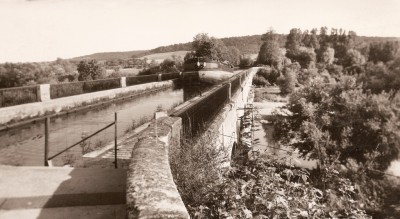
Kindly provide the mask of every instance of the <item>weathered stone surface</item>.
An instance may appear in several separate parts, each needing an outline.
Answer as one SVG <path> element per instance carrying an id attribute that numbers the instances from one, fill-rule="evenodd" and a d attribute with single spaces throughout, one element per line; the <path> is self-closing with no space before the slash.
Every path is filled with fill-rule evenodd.
<path id="1" fill-rule="evenodd" d="M 50 84 L 40 84 L 39 87 L 39 91 L 38 89 L 39 93 L 39 99 L 41 102 L 50 100 Z"/>
<path id="2" fill-rule="evenodd" d="M 128 172 L 127 183 L 127 212 L 128 218 L 133 219 L 139 218 L 144 219 L 169 218 L 189 218 L 189 215 L 183 203 L 173 180 L 169 164 L 168 148 L 170 142 L 179 142 L 181 125 L 181 118 L 164 117 L 157 120 L 157 125 L 154 120 L 148 128 L 141 133 L 138 137 L 139 140 L 133 148 L 131 161 Z"/>
<path id="3" fill-rule="evenodd" d="M 242 85 L 242 89 L 239 89 L 236 93 L 232 94 L 231 98 L 231 102 L 224 107 L 210 125 L 208 129 L 210 132 L 219 134 L 215 140 L 214 145 L 225 148 L 228 153 L 228 158 L 231 158 L 232 152 L 233 144 L 239 140 L 238 132 L 238 127 L 237 123 L 239 118 L 245 113 L 243 109 L 248 102 L 252 102 L 251 97 L 249 100 L 250 89 L 251 91 L 252 80 L 253 76 L 257 73 L 258 68 L 252 68 L 248 71 L 248 75 Z M 228 160 L 226 165 L 229 165 L 229 160 Z"/>

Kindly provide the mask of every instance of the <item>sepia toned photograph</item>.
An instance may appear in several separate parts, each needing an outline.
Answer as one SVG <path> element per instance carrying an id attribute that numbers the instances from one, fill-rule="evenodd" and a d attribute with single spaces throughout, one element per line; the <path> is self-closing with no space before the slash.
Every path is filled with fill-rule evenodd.
<path id="1" fill-rule="evenodd" d="M 0 0 L 0 219 L 277 219 L 400 219 L 400 0 L 98 0 Z"/>

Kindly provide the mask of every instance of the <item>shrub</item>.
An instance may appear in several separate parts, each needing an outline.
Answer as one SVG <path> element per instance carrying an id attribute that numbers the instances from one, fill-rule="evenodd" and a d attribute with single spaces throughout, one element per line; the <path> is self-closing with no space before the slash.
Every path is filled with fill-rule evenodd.
<path id="1" fill-rule="evenodd" d="M 223 182 L 214 186 L 210 186 L 208 194 L 204 196 L 201 204 L 189 206 L 189 212 L 193 218 L 372 218 L 363 211 L 356 206 L 357 201 L 353 198 L 356 192 L 348 179 L 339 177 L 333 173 L 331 179 L 337 182 L 336 187 L 329 190 L 323 191 L 315 187 L 309 182 L 310 174 L 307 170 L 284 165 L 279 163 L 268 162 L 264 162 L 257 158 L 252 160 L 246 165 L 235 165 L 225 173 Z"/>
<path id="2" fill-rule="evenodd" d="M 265 86 L 269 85 L 268 81 L 263 77 L 261 76 L 256 75 L 253 79 L 253 84 L 257 86 Z"/>
<path id="3" fill-rule="evenodd" d="M 226 159 L 227 152 L 224 148 L 214 146 L 215 135 L 211 134 L 207 134 L 207 136 L 200 139 L 196 142 L 193 140 L 186 140 L 181 143 L 179 147 L 174 147 L 170 149 L 170 161 L 171 169 L 174 179 L 184 203 L 188 206 L 205 204 L 207 200 L 205 197 L 209 195 L 213 186 L 221 183 L 222 177 L 222 165 Z"/>
<path id="4" fill-rule="evenodd" d="M 267 82 L 271 85 L 272 85 L 276 84 L 277 80 L 280 75 L 280 73 L 276 68 L 272 67 L 273 68 L 261 68 L 257 71 L 257 75 L 262 77 L 266 79 Z"/>

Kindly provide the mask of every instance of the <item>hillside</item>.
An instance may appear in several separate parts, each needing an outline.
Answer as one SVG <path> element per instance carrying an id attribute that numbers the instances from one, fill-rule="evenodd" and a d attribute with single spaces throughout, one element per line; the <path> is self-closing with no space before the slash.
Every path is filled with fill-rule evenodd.
<path id="1" fill-rule="evenodd" d="M 148 54 L 148 50 L 136 50 L 136 51 L 116 52 L 106 52 L 94 53 L 94 54 L 77 57 L 70 59 L 73 61 L 79 61 L 85 59 L 107 60 L 121 59 L 125 59 L 135 57 L 140 57 Z"/>
<path id="2" fill-rule="evenodd" d="M 147 55 L 140 58 L 147 58 L 150 62 L 150 60 L 154 60 L 159 63 L 160 63 L 164 60 L 173 56 L 174 55 L 181 58 L 183 61 L 183 59 L 188 51 L 173 51 L 175 52 L 170 52 L 156 53 L 149 55 Z"/>
<path id="3" fill-rule="evenodd" d="M 191 51 L 191 42 L 186 43 L 182 43 L 165 46 L 158 47 L 154 49 L 148 50 L 138 50 L 122 52 L 108 52 L 96 53 L 89 55 L 73 58 L 70 60 L 77 61 L 84 59 L 88 59 L 105 60 L 107 61 L 118 59 L 138 58 L 142 58 L 147 55 L 149 59 L 153 59 L 151 55 L 162 53 L 167 53 L 183 51 Z M 235 46 L 243 54 L 257 54 L 262 43 L 261 39 L 261 35 L 252 35 L 250 36 L 244 36 L 234 37 L 220 38 L 226 46 Z M 362 41 L 370 43 L 376 41 L 391 41 L 400 40 L 400 38 L 396 37 L 373 37 L 361 36 L 358 38 Z M 277 34 L 278 41 L 280 46 L 284 47 L 286 39 L 286 34 Z M 157 59 L 162 59 L 160 58 L 154 58 Z"/>
<path id="4" fill-rule="evenodd" d="M 182 51 L 191 51 L 191 42 L 186 43 L 182 43 L 165 46 L 158 47 L 154 49 L 148 50 L 141 50 L 121 52 L 106 52 L 96 53 L 88 55 L 72 58 L 73 61 L 78 61 L 84 59 L 109 60 L 119 59 L 138 58 L 142 58 L 142 57 L 160 53 L 166 53 Z M 243 53 L 258 53 L 259 48 L 261 43 L 260 35 L 255 35 L 251 36 L 231 37 L 220 39 L 228 46 L 235 46 Z"/>

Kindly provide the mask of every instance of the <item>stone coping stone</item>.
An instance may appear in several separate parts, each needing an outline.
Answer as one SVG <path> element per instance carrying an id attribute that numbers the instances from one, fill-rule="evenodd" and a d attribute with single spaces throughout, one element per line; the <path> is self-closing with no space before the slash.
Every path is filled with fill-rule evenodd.
<path id="1" fill-rule="evenodd" d="M 185 219 L 190 218 L 185 206 L 174 183 L 169 163 L 169 142 L 179 142 L 181 129 L 181 118 L 164 117 L 153 121 L 138 137 L 138 141 L 133 150 L 127 178 L 127 214 L 129 219 L 146 219 L 169 218 Z"/>

